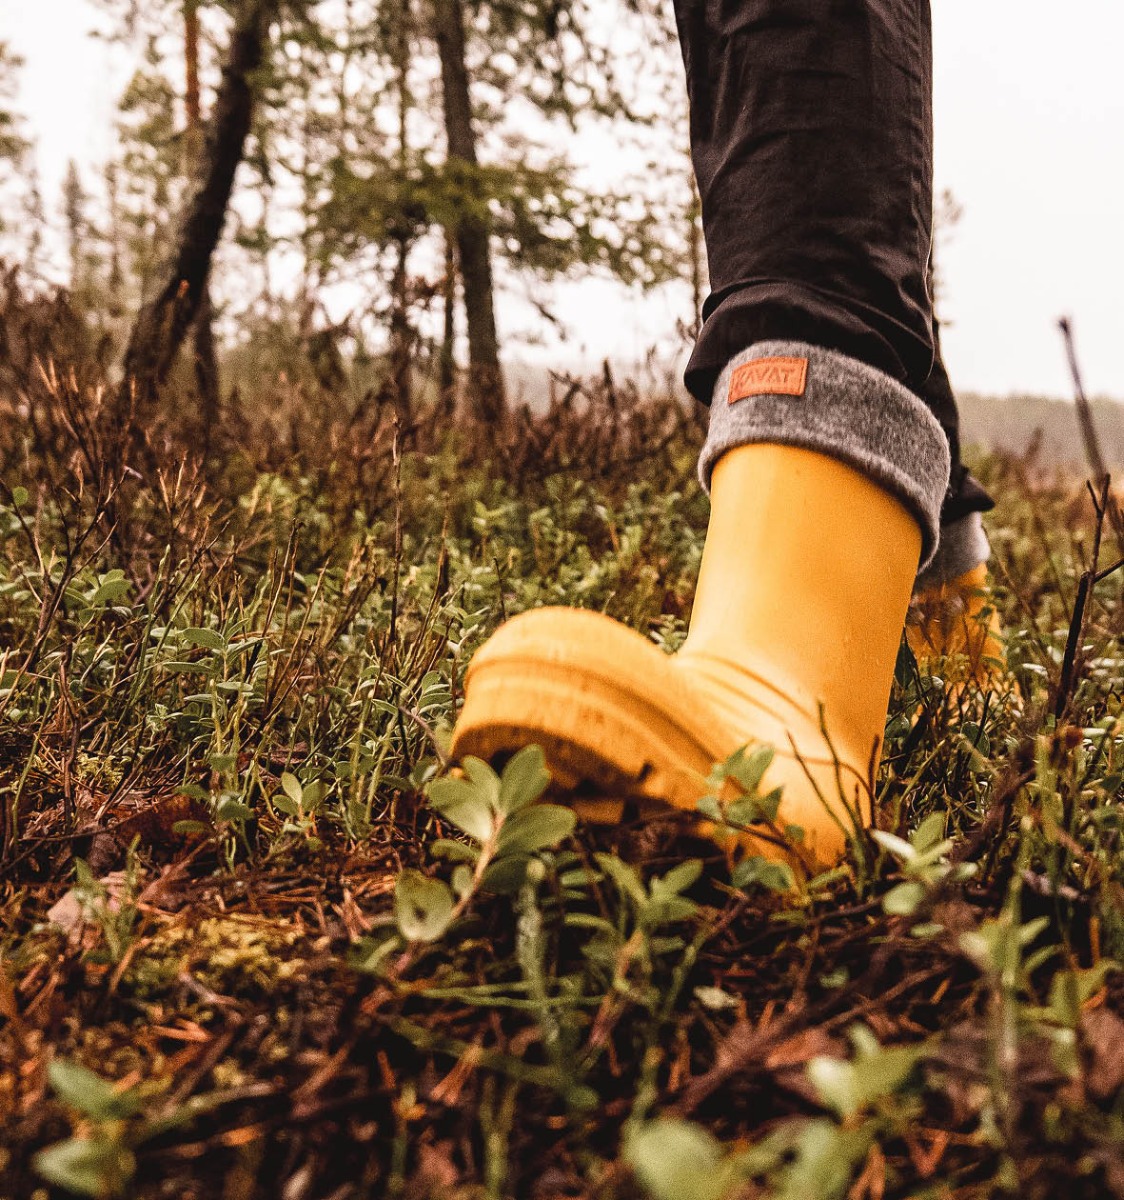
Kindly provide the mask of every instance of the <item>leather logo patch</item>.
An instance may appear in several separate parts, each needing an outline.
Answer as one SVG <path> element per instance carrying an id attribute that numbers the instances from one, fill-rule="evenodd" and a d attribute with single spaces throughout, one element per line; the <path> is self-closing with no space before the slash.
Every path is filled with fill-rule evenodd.
<path id="1" fill-rule="evenodd" d="M 746 398 L 768 394 L 803 396 L 806 388 L 808 364 L 808 358 L 774 357 L 754 360 L 736 369 L 731 378 L 728 399 L 730 405 Z"/>

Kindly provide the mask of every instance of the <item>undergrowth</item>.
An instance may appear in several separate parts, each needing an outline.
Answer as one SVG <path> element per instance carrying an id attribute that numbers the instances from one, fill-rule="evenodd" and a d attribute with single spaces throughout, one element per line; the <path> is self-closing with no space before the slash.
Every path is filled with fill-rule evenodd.
<path id="1" fill-rule="evenodd" d="M 1042 477 L 1033 461 L 993 458 L 975 465 L 1000 502 L 988 520 L 1009 668 L 994 690 L 947 688 L 942 665 L 900 656 L 878 789 L 878 825 L 837 869 L 802 886 L 757 862 L 730 872 L 724 854 L 677 819 L 578 827 L 532 748 L 496 771 L 474 762 L 460 779 L 446 772 L 445 750 L 470 656 L 506 616 L 546 603 L 604 610 L 673 651 L 684 637 L 708 510 L 694 476 L 701 415 L 614 384 L 562 381 L 552 410 L 499 431 L 396 421 L 384 396 L 322 395 L 278 382 L 230 402 L 206 436 L 171 399 L 159 412 L 123 411 L 93 362 L 66 362 L 54 317 L 18 310 L 8 298 L 0 439 L 0 1196 L 553 1198 L 938 1197 L 1124 1195 L 1124 857 L 1121 853 L 1123 651 L 1118 550 L 1081 481 Z M 752 777 L 752 755 L 724 765 Z"/>

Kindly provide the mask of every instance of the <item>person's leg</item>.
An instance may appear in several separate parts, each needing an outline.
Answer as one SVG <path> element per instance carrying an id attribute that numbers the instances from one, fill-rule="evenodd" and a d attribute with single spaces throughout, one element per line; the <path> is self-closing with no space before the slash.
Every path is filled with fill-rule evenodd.
<path id="1" fill-rule="evenodd" d="M 691 101 L 692 146 L 714 283 L 701 336 L 687 371 L 687 384 L 702 403 L 713 403 L 710 435 L 699 466 L 705 485 L 712 462 L 729 446 L 772 438 L 842 457 L 890 488 L 918 513 L 916 493 L 908 488 L 925 469 L 908 465 L 923 441 L 910 445 L 914 420 L 906 411 L 890 429 L 882 408 L 863 399 L 849 412 L 839 391 L 826 401 L 822 387 L 813 412 L 770 394 L 746 404 L 717 373 L 754 361 L 768 340 L 797 338 L 878 368 L 917 396 L 942 426 L 950 454 L 949 482 L 940 507 L 940 546 L 916 579 L 909 642 L 922 658 L 967 653 L 974 677 L 983 678 L 982 663 L 998 661 L 997 622 L 986 593 L 988 545 L 980 517 L 993 503 L 961 462 L 958 411 L 942 358 L 930 297 L 931 183 L 931 83 L 929 9 L 925 0 L 677 0 L 677 15 Z"/>
<path id="2" fill-rule="evenodd" d="M 920 393 L 934 362 L 928 271 L 932 224 L 931 37 L 928 0 L 676 0 L 676 14 L 687 78 L 692 146 L 713 289 L 704 306 L 704 325 L 687 370 L 687 387 L 703 404 L 710 404 L 715 381 L 733 358 L 758 342 L 781 339 L 806 342 L 863 361 Z"/>
<path id="3" fill-rule="evenodd" d="M 691 808 L 706 790 L 707 769 L 745 743 L 769 743 L 777 750 L 761 786 L 785 788 L 778 823 L 805 829 L 803 848 L 755 841 L 756 850 L 823 864 L 841 852 L 847 807 L 868 819 L 870 777 L 877 760 L 896 653 L 916 572 L 933 558 L 949 475 L 949 438 L 919 392 L 933 365 L 932 318 L 926 274 L 931 228 L 931 73 L 928 0 L 676 0 L 692 108 L 692 139 L 714 290 L 688 374 L 688 387 L 711 408 L 710 430 L 700 457 L 700 477 L 711 492 L 712 512 L 688 639 L 674 657 L 600 614 L 564 609 L 540 609 L 509 620 L 471 662 L 451 753 L 489 757 L 537 740 L 557 777 Z"/>
<path id="4" fill-rule="evenodd" d="M 935 360 L 930 374 L 921 387 L 920 395 L 939 421 L 949 440 L 951 468 L 949 484 L 941 509 L 939 546 L 935 558 L 918 577 L 916 590 L 920 591 L 949 582 L 976 569 L 987 561 L 991 552 L 979 514 L 994 508 L 994 501 L 963 464 L 961 458 L 960 425 L 957 405 L 941 349 L 939 326 L 934 322 Z"/>
<path id="5" fill-rule="evenodd" d="M 915 0 L 831 2 L 827 0 L 677 0 L 677 14 L 690 97 L 692 146 L 711 258 L 712 292 L 704 308 L 706 322 L 687 371 L 687 386 L 702 403 L 710 405 L 717 373 L 755 341 L 794 338 L 842 352 L 902 380 L 925 403 L 945 431 L 951 455 L 950 483 L 940 513 L 950 554 L 958 561 L 981 546 L 978 520 L 953 530 L 960 518 L 992 508 L 992 501 L 961 464 L 958 410 L 940 352 L 929 288 L 932 195 L 930 30 L 928 4 Z M 972 530 L 973 551 L 963 544 L 966 528 Z"/>
<path id="6" fill-rule="evenodd" d="M 939 329 L 935 326 L 936 361 L 921 393 L 949 436 L 952 471 L 941 513 L 940 538 L 936 555 L 916 580 L 905 630 L 910 647 L 918 661 L 938 663 L 942 677 L 956 690 L 971 679 L 981 686 L 997 679 L 1005 665 L 1005 650 L 1000 620 L 992 596 L 987 565 L 991 549 L 980 516 L 995 505 L 990 496 L 960 461 L 959 413 L 941 351 Z"/>

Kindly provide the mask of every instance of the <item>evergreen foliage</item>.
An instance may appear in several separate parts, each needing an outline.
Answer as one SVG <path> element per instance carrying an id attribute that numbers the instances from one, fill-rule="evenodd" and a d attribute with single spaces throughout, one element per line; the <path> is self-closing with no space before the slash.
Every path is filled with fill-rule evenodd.
<path id="1" fill-rule="evenodd" d="M 666 111 L 656 104 L 652 69 L 637 77 L 633 59 L 652 40 L 671 50 L 666 16 L 622 2 L 614 14 L 580 1 L 456 5 L 464 37 L 458 54 L 440 36 L 444 0 L 324 0 L 318 3 L 276 5 L 267 57 L 252 81 L 256 96 L 253 124 L 229 207 L 227 230 L 210 271 L 220 342 L 227 348 L 256 339 L 269 360 L 281 352 L 297 375 L 322 371 L 326 356 L 341 366 L 381 361 L 407 421 L 413 392 L 463 354 L 459 342 L 467 333 L 469 402 L 481 416 L 491 411 L 487 395 L 475 395 L 474 369 L 496 364 L 500 344 L 494 314 L 495 294 L 531 294 L 535 305 L 550 317 L 545 282 L 595 273 L 647 288 L 682 275 L 692 235 L 681 197 L 658 176 L 638 169 L 636 186 L 610 188 L 579 170 L 571 148 L 585 137 L 610 136 L 638 160 L 669 138 Z M 114 37 L 137 57 L 137 68 L 119 101 L 116 152 L 104 182 L 69 180 L 69 215 L 80 193 L 83 218 L 69 224 L 71 251 L 79 224 L 84 248 L 72 279 L 76 302 L 99 333 L 124 341 L 120 325 L 107 326 L 104 310 L 133 314 L 153 299 L 161 266 L 174 254 L 178 221 L 201 163 L 191 151 L 193 72 L 196 67 L 203 120 L 211 111 L 232 23 L 232 5 L 214 0 L 97 0 L 114 21 Z M 198 32 L 193 42 L 174 35 L 187 20 Z M 503 383 L 493 370 L 489 387 L 503 406 Z M 459 69 L 468 91 L 449 91 Z M 81 301 L 100 293 L 102 306 Z"/>

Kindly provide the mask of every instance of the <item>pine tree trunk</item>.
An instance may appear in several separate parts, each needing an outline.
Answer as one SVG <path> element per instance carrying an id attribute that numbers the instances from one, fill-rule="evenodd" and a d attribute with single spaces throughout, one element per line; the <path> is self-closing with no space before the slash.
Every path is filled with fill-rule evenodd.
<path id="1" fill-rule="evenodd" d="M 408 270 L 412 233 L 408 218 L 402 213 L 400 226 L 394 235 L 397 253 L 391 287 L 390 359 L 393 396 L 401 428 L 408 429 L 412 426 L 413 402 L 411 371 L 411 358 L 413 342 L 409 308 L 409 279 Z M 404 185 L 409 173 L 409 118 L 412 102 L 409 85 L 410 47 L 409 35 L 412 22 L 411 0 L 401 0 L 394 52 L 397 78 L 399 127 L 399 173 Z"/>
<path id="2" fill-rule="evenodd" d="M 701 219 L 701 204 L 693 176 L 690 181 L 692 191 L 692 199 L 687 211 L 689 252 L 693 306 L 691 328 L 696 339 L 701 331 L 704 296 L 704 254 Z"/>
<path id="3" fill-rule="evenodd" d="M 506 405 L 495 317 L 489 222 L 478 213 L 466 212 L 461 215 L 456 232 L 468 332 L 469 352 L 468 395 L 473 414 L 482 421 L 499 422 L 505 413 Z M 472 117 L 465 49 L 465 20 L 462 0 L 433 0 L 436 36 L 441 64 L 448 160 L 451 170 L 460 166 L 471 172 L 477 165 L 476 138 Z"/>
<path id="4" fill-rule="evenodd" d="M 396 258 L 391 287 L 392 301 L 390 324 L 390 362 L 393 399 L 401 427 L 408 430 L 413 421 L 413 402 L 411 378 L 412 331 L 409 323 L 408 266 L 409 237 L 403 236 L 396 239 Z"/>
<path id="5" fill-rule="evenodd" d="M 194 372 L 197 390 L 201 400 L 202 449 L 205 456 L 210 454 L 212 434 L 219 416 L 220 400 L 220 377 L 213 328 L 213 314 L 210 291 L 205 287 L 194 325 Z"/>
<path id="6" fill-rule="evenodd" d="M 447 424 L 452 423 L 456 416 L 455 310 L 457 273 L 454 241 L 452 234 L 447 228 L 444 232 L 445 258 L 445 272 L 442 284 L 443 328 L 438 367 L 438 404 L 442 420 Z"/>
<path id="7" fill-rule="evenodd" d="M 124 399 L 133 387 L 142 404 L 148 401 L 167 377 L 179 349 L 197 317 L 207 283 L 212 257 L 221 235 L 237 169 L 241 161 L 254 110 L 253 75 L 261 65 L 270 22 L 278 0 L 243 0 L 238 10 L 214 110 L 209 123 L 198 178 L 184 211 L 169 261 L 161 273 L 154 298 L 143 306 L 135 321 L 124 358 Z"/>
<path id="8" fill-rule="evenodd" d="M 205 453 L 209 453 L 211 432 L 218 420 L 220 404 L 220 375 L 213 326 L 213 308 L 209 286 L 205 281 L 193 330 L 195 376 L 201 404 L 201 419 Z M 199 41 L 198 0 L 184 0 L 185 88 L 185 101 L 187 132 L 187 150 L 190 168 L 193 174 L 197 171 L 203 147 L 201 93 L 199 67 Z"/>

